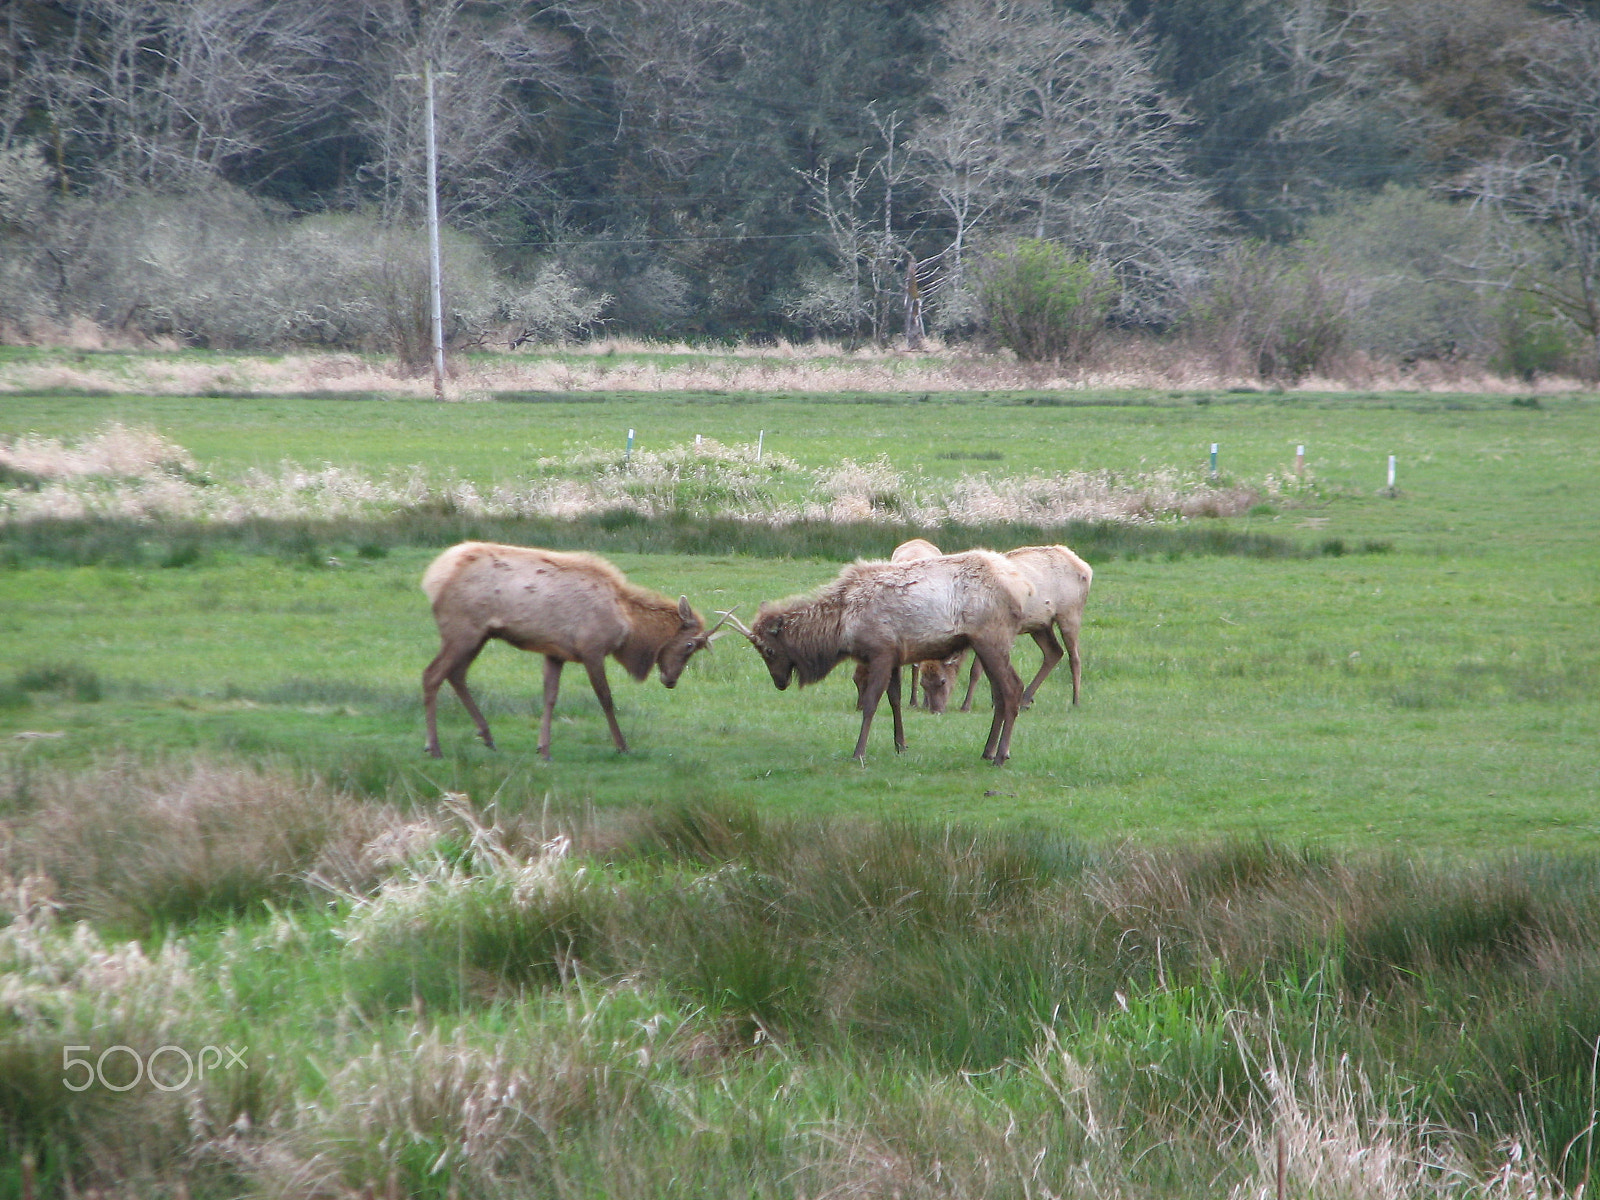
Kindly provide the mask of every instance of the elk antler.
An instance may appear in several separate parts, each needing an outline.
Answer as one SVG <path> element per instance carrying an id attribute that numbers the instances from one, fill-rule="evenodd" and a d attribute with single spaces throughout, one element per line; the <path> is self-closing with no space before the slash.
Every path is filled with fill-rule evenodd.
<path id="1" fill-rule="evenodd" d="M 724 635 L 720 631 L 722 626 L 733 616 L 733 610 L 724 611 L 716 610 L 722 618 L 704 635 L 705 640 L 708 645 L 719 637 Z"/>
<path id="2" fill-rule="evenodd" d="M 754 636 L 751 630 L 734 615 L 734 610 L 715 610 L 724 619 L 719 623 L 719 627 L 723 622 L 730 621 L 745 636 L 753 642 Z"/>

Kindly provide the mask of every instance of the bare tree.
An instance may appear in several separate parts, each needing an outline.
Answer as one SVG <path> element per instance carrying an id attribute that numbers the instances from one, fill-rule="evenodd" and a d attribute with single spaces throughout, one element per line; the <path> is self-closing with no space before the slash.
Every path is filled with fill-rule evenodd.
<path id="1" fill-rule="evenodd" d="M 119 187 L 188 186 L 216 176 L 227 164 L 258 152 L 268 139 L 311 120 L 326 110 L 331 91 L 322 67 L 327 26 L 326 0 L 84 0 L 73 8 L 72 34 L 41 50 L 31 74 L 32 101 L 47 110 L 57 143 L 58 166 L 64 165 L 66 142 L 93 158 L 96 182 Z"/>
<path id="2" fill-rule="evenodd" d="M 563 39 L 513 6 L 484 7 L 467 0 L 444 0 L 420 6 L 405 0 L 365 0 L 355 14 L 350 46 L 354 84 L 349 93 L 353 125 L 370 149 L 365 172 L 374 185 L 382 213 L 390 220 L 414 219 L 421 213 L 426 172 L 421 78 L 425 66 L 431 67 L 436 81 L 436 122 L 442 214 L 448 222 L 467 223 L 523 190 L 536 187 L 545 170 L 536 152 L 538 107 L 524 91 L 537 88 L 557 94 L 574 83 Z"/>
<path id="3" fill-rule="evenodd" d="M 712 101 L 711 91 L 745 62 L 748 13 L 741 0 L 567 0 L 554 9 L 583 34 L 589 47 L 609 64 L 617 130 L 629 129 L 627 173 L 641 176 L 638 182 L 683 180 L 723 140 L 725 116 Z"/>
<path id="4" fill-rule="evenodd" d="M 807 174 L 811 210 L 823 219 L 834 267 L 829 273 L 804 280 L 801 293 L 786 306 L 789 316 L 821 327 L 859 332 L 866 328 L 880 345 L 888 342 L 897 315 L 909 346 L 917 346 L 922 327 L 918 261 L 896 219 L 895 188 L 908 177 L 908 155 L 902 139 L 898 114 L 883 117 L 872 114 L 882 146 L 861 150 L 848 170 L 837 181 L 828 163 Z"/>
<path id="5" fill-rule="evenodd" d="M 940 65 L 929 91 L 929 111 L 912 139 L 916 176 L 950 227 L 950 242 L 944 253 L 945 291 L 961 289 L 969 245 L 974 237 L 997 231 L 1057 240 L 1111 268 L 1122 290 L 1118 308 L 1125 319 L 1160 321 L 1170 318 L 1180 294 L 1198 279 L 1206 256 L 1217 242 L 1217 222 L 1206 191 L 1182 166 L 1180 135 L 1188 118 L 1159 88 L 1147 43 L 1098 17 L 1060 11 L 1046 0 L 951 0 L 939 17 Z"/>
<path id="6" fill-rule="evenodd" d="M 1565 261 L 1555 271 L 1534 269 L 1530 262 L 1517 274 L 1512 285 L 1534 295 L 1589 336 L 1596 355 L 1595 370 L 1600 375 L 1600 21 L 1578 15 L 1541 22 L 1522 42 L 1510 49 L 1520 65 L 1519 78 L 1508 96 L 1509 108 L 1520 120 L 1521 136 L 1506 139 L 1497 158 L 1479 165 L 1465 180 L 1469 189 L 1503 213 L 1551 231 L 1564 251 Z"/>

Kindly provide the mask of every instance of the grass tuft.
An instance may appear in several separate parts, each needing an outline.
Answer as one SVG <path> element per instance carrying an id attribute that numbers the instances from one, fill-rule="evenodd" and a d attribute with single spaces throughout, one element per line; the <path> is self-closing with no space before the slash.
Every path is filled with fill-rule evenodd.
<path id="1" fill-rule="evenodd" d="M 79 703 L 92 703 L 102 700 L 105 693 L 100 678 L 94 670 L 75 663 L 46 663 L 23 668 L 16 672 L 12 687 L 21 694 L 50 693 Z"/>
<path id="2" fill-rule="evenodd" d="M 3 867 L 15 877 L 35 871 L 51 879 L 55 898 L 66 916 L 93 919 L 109 928 L 138 933 L 249 912 L 308 893 L 301 876 L 335 847 L 367 839 L 384 818 L 379 809 L 361 804 L 318 783 L 267 770 L 209 762 L 146 765 L 112 759 L 84 773 L 39 769 L 17 779 L 0 802 L 17 814 L 7 830 Z"/>

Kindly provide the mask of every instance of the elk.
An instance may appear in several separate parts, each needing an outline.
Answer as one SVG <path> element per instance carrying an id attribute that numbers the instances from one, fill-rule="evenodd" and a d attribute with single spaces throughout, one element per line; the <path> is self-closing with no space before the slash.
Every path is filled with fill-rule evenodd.
<path id="1" fill-rule="evenodd" d="M 915 665 L 909 699 L 909 706 L 916 709 L 919 686 L 922 693 L 924 706 L 931 712 L 945 712 L 964 650 L 948 660 L 929 660 Z M 896 563 L 916 561 L 942 556 L 942 550 L 924 538 L 913 538 L 896 546 L 888 561 Z M 857 692 L 857 710 L 861 708 L 867 680 L 868 670 L 864 663 L 858 663 L 854 673 L 854 681 Z"/>
<path id="2" fill-rule="evenodd" d="M 1038 689 L 1064 656 L 1062 645 L 1057 642 L 1053 631 L 1059 628 L 1072 675 L 1072 705 L 1080 703 L 1081 671 L 1079 640 L 1083 614 L 1094 570 L 1068 547 L 1059 545 L 1019 547 L 1005 553 L 1005 558 L 1034 585 L 1036 596 L 1050 603 L 1048 616 L 1040 605 L 1026 615 L 1019 632 L 1031 634 L 1043 656 L 1042 666 L 1022 694 L 1021 707 L 1030 707 Z M 974 663 L 960 711 L 970 711 L 980 665 Z"/>
<path id="3" fill-rule="evenodd" d="M 900 702 L 900 665 L 945 656 L 970 647 L 990 678 L 997 701 L 983 757 L 998 766 L 1006 761 L 1021 694 L 1021 682 L 1010 661 L 1010 649 L 1032 594 L 1032 585 L 1002 556 L 982 550 L 903 563 L 856 562 L 812 595 L 762 604 L 751 628 L 727 614 L 763 657 L 776 687 L 783 691 L 797 677 L 801 687 L 821 680 L 847 657 L 868 667 L 862 701 L 862 724 L 853 757 L 864 762 L 868 735 L 878 703 L 887 689 L 893 716 L 896 751 L 906 748 Z"/>
<path id="4" fill-rule="evenodd" d="M 634 679 L 644 681 L 654 666 L 666 688 L 674 688 L 691 655 L 711 643 L 718 627 L 708 632 L 684 596 L 677 601 L 630 583 L 616 567 L 596 555 L 466 541 L 442 552 L 421 578 L 441 636 L 441 649 L 422 674 L 427 730 L 426 752 L 441 757 L 436 725 L 437 692 L 447 679 L 475 724 L 484 746 L 496 748 L 487 723 L 466 685 L 467 670 L 490 638 L 498 638 L 522 650 L 544 655 L 543 710 L 537 753 L 548 762 L 553 711 L 564 664 L 581 661 L 603 711 L 618 753 L 628 749 L 617 721 L 605 670 L 605 657 L 614 656 Z"/>

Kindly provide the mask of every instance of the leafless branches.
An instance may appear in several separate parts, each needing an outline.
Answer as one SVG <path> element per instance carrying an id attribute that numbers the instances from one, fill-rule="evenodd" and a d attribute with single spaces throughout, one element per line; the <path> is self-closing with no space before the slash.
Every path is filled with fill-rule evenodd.
<path id="1" fill-rule="evenodd" d="M 1099 18 L 1059 11 L 1043 0 L 953 0 L 939 17 L 940 67 L 929 90 L 929 111 L 912 138 L 914 177 L 928 190 L 952 231 L 944 262 L 954 291 L 961 286 L 969 243 L 988 231 L 1054 238 L 1112 268 L 1121 287 L 1120 310 L 1128 318 L 1159 321 L 1171 313 L 1176 296 L 1193 283 L 1218 237 L 1206 190 L 1188 175 L 1181 161 L 1179 135 L 1188 118 L 1159 88 L 1146 43 Z"/>
<path id="2" fill-rule="evenodd" d="M 1600 369 L 1600 24 L 1577 16 L 1544 21 L 1510 52 L 1519 63 L 1519 81 L 1507 99 L 1511 108 L 1521 119 L 1522 136 L 1506 139 L 1497 158 L 1481 164 L 1467 176 L 1467 187 L 1506 214 L 1551 230 L 1565 251 L 1564 269 L 1523 271 L 1517 283 L 1584 331 L 1595 345 L 1597 373 Z"/>

